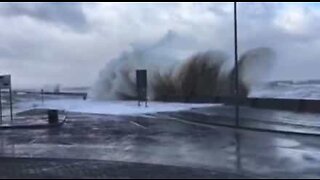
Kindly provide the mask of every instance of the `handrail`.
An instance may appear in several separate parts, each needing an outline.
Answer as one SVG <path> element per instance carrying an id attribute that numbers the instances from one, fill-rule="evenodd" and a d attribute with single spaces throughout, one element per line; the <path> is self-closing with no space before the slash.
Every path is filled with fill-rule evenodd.
<path id="1" fill-rule="evenodd" d="M 82 92 L 56 92 L 42 91 L 44 92 L 38 91 L 34 91 L 18 90 L 14 90 L 13 93 L 25 93 L 29 94 L 50 95 L 60 95 L 75 96 L 82 96 L 84 100 L 85 99 L 86 99 L 88 95 L 88 93 Z"/>

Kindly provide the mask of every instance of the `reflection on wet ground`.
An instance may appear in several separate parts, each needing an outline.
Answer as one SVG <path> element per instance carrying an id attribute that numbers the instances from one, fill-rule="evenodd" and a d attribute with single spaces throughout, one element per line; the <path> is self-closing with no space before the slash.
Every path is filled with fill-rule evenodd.
<path id="1" fill-rule="evenodd" d="M 307 134 L 316 134 L 320 135 L 320 114 L 312 113 L 300 113 L 296 112 L 275 110 L 263 109 L 259 109 L 247 107 L 239 107 L 239 115 L 240 125 L 244 127 L 264 129 L 270 130 L 274 130 L 284 132 L 293 132 Z M 217 107 L 200 108 L 194 109 L 190 111 L 181 112 L 177 113 L 163 113 L 169 115 L 173 117 L 185 120 L 190 120 L 196 122 L 206 123 L 210 124 L 210 123 L 230 125 L 235 125 L 235 108 L 232 106 L 215 106 Z"/>
<path id="2" fill-rule="evenodd" d="M 260 132 L 246 131 L 214 126 L 206 126 L 180 121 L 181 119 L 200 118 L 196 116 L 192 117 L 192 113 L 210 114 L 212 121 L 221 121 L 225 119 L 214 115 L 215 110 L 203 108 L 204 109 L 195 109 L 188 112 L 163 113 L 135 116 L 118 116 L 69 113 L 67 122 L 61 128 L 46 129 L 0 130 L 0 155 L 8 157 L 37 157 L 105 160 L 109 160 L 192 167 L 202 168 L 243 174 L 251 176 L 286 178 L 320 177 L 319 167 L 320 163 L 320 137 L 312 136 L 290 135 Z M 274 115 L 257 111 L 265 120 L 268 115 L 272 121 Z M 227 116 L 232 117 L 233 111 Z M 227 113 L 227 109 L 223 111 L 218 111 Z"/>

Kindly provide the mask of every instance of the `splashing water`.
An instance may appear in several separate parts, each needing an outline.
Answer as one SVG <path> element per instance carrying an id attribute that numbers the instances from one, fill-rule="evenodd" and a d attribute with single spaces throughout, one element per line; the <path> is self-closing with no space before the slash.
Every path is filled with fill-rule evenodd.
<path id="1" fill-rule="evenodd" d="M 228 60 L 226 53 L 220 51 L 210 50 L 199 52 L 192 51 L 185 46 L 181 46 L 181 38 L 176 44 L 175 34 L 171 32 L 153 46 L 141 48 L 135 48 L 131 51 L 122 53 L 118 58 L 114 59 L 107 63 L 100 73 L 97 81 L 91 90 L 90 95 L 92 98 L 101 100 L 105 99 L 112 100 L 119 99 L 123 100 L 136 99 L 136 84 L 135 73 L 136 69 L 147 69 L 148 73 L 148 99 L 163 101 L 179 98 L 187 100 L 195 98 L 201 98 L 219 96 L 229 96 L 233 94 L 234 74 L 234 68 L 229 71 L 223 72 L 222 68 Z M 272 66 L 275 55 L 271 48 L 262 47 L 248 50 L 240 56 L 239 63 L 239 85 L 240 95 L 247 96 L 251 86 L 257 83 L 266 77 Z"/>

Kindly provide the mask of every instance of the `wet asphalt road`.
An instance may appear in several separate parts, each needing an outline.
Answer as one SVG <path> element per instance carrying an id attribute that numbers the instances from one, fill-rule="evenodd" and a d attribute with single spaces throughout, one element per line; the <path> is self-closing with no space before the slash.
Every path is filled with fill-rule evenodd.
<path id="1" fill-rule="evenodd" d="M 4 157 L 66 158 L 71 159 L 108 160 L 113 161 L 145 163 L 159 165 L 168 165 L 215 170 L 226 174 L 231 173 L 252 177 L 291 178 L 320 178 L 320 137 L 312 136 L 291 135 L 271 133 L 237 130 L 230 128 L 196 124 L 185 120 L 199 119 L 199 116 L 194 116 L 189 112 L 209 114 L 213 121 L 225 121 L 219 116 L 215 116 L 213 110 L 203 108 L 186 112 L 172 113 L 161 113 L 137 116 L 120 116 L 68 113 L 68 120 L 61 128 L 24 130 L 0 130 L 0 155 Z M 232 113 L 225 109 L 225 114 L 232 117 Z M 258 110 L 256 114 L 263 114 Z M 265 112 L 266 116 L 273 117 Z"/>
<path id="2" fill-rule="evenodd" d="M 211 170 L 205 169 L 181 167 L 177 166 L 159 165 L 139 163 L 132 163 L 116 161 L 94 160 L 65 159 L 49 158 L 3 158 L 2 156 L 0 163 L 0 179 L 13 179 L 11 178 L 19 179 L 37 179 L 41 178 L 50 179 L 85 179 L 89 178 L 100 179 L 167 179 L 175 178 L 182 179 L 192 179 L 197 178 L 206 179 L 219 178 L 236 179 L 234 178 L 244 179 L 251 178 L 242 175 L 230 173 L 219 172 Z"/>

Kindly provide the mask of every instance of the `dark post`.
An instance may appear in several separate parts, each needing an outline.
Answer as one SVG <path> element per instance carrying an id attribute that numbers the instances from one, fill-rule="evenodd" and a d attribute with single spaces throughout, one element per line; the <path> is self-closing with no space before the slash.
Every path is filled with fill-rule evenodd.
<path id="1" fill-rule="evenodd" d="M 13 111 L 12 102 L 13 104 L 12 99 L 12 93 L 11 80 L 11 75 L 10 77 L 10 85 L 9 89 L 10 93 L 10 111 L 11 123 L 13 120 Z"/>
<path id="2" fill-rule="evenodd" d="M 235 113 L 236 125 L 238 128 L 239 124 L 239 109 L 238 96 L 239 92 L 238 85 L 238 55 L 237 32 L 237 4 L 238 3 L 234 2 L 234 39 L 235 61 L 235 98 L 236 102 L 235 109 L 236 112 Z"/>
<path id="3" fill-rule="evenodd" d="M 136 82 L 137 88 L 138 102 L 138 106 L 140 106 L 140 101 L 145 101 L 145 105 L 147 108 L 147 70 L 136 70 Z"/>
<path id="4" fill-rule="evenodd" d="M 49 124 L 57 124 L 58 122 L 58 110 L 48 110 L 48 120 Z"/>
<path id="5" fill-rule="evenodd" d="M 2 124 L 2 103 L 1 90 L 1 86 L 0 88 L 0 124 Z"/>
<path id="6" fill-rule="evenodd" d="M 41 96 L 42 106 L 44 103 L 44 91 L 45 90 L 41 89 Z"/>

